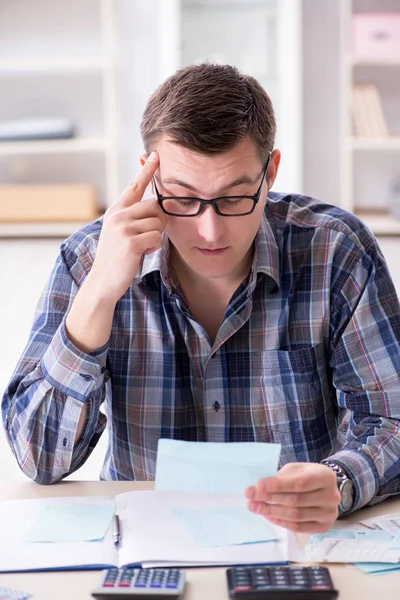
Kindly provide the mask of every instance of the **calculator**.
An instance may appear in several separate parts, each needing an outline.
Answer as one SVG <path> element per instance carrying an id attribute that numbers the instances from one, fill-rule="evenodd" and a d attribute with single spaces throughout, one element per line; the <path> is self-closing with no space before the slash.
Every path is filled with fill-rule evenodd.
<path id="1" fill-rule="evenodd" d="M 274 566 L 240 566 L 229 568 L 227 572 L 227 584 L 230 598 L 237 600 L 334 600 L 339 594 L 334 588 L 329 571 L 326 567 L 316 566 Z"/>
<path id="2" fill-rule="evenodd" d="M 129 600 L 159 600 L 163 599 L 168 600 L 180 597 L 184 590 L 185 584 L 185 572 L 180 569 L 173 568 L 145 569 L 124 567 L 126 568 L 110 568 L 102 571 L 101 577 L 96 589 L 92 591 L 92 596 L 97 599 L 102 600 L 116 600 L 119 598 Z"/>

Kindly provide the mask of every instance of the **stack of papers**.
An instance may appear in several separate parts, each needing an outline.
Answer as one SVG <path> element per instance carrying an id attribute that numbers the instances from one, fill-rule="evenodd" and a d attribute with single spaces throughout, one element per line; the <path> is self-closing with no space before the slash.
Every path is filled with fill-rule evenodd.
<path id="1" fill-rule="evenodd" d="M 365 562 L 400 563 L 400 548 L 392 547 L 393 537 L 382 531 L 354 530 L 340 529 L 342 530 L 331 530 L 323 534 L 312 535 L 302 552 L 301 556 L 301 560 L 314 562 L 331 562 L 340 563 Z"/>
<path id="2" fill-rule="evenodd" d="M 376 529 L 384 531 L 388 533 L 393 536 L 400 535 L 400 513 L 395 513 L 391 514 L 386 514 L 364 520 L 360 521 L 361 524 L 371 529 Z"/>

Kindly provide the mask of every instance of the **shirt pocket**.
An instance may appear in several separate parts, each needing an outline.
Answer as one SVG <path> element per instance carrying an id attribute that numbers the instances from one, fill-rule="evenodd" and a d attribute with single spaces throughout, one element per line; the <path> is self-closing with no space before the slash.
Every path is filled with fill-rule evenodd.
<path id="1" fill-rule="evenodd" d="M 336 428 L 336 418 L 337 412 L 334 389 L 330 381 L 330 372 L 323 344 L 294 350 L 266 350 L 255 354 L 253 364 L 253 381 L 251 406 L 255 440 L 260 441 L 282 443 L 281 463 L 296 461 L 320 460 L 322 455 L 326 453 L 331 445 L 331 436 Z"/>

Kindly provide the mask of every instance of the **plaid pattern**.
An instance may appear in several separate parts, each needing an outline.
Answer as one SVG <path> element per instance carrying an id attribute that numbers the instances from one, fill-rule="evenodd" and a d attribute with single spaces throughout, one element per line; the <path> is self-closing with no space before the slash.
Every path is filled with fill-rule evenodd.
<path id="1" fill-rule="evenodd" d="M 30 338 L 2 401 L 2 416 L 8 440 L 22 470 L 41 484 L 55 482 L 78 468 L 87 459 L 108 422 L 109 444 L 101 476 L 105 479 L 154 479 L 157 443 L 159 437 L 216 442 L 253 441 L 282 443 L 281 464 L 293 461 L 320 461 L 328 457 L 342 465 L 355 482 L 355 509 L 400 491 L 400 357 L 399 348 L 400 330 L 399 303 L 381 251 L 371 233 L 350 213 L 307 197 L 271 193 L 255 243 L 254 268 L 232 297 L 213 347 L 201 326 L 192 317 L 184 299 L 168 278 L 168 240 L 165 236 L 162 250 L 144 258 L 138 275 L 117 305 L 110 340 L 106 346 L 88 355 L 74 346 L 66 335 L 65 318 L 77 291 L 91 268 L 101 227 L 101 219 L 86 226 L 64 242 L 52 274 L 38 304 Z M 84 432 L 74 447 L 74 438 L 82 404 L 88 405 L 88 417 Z"/>

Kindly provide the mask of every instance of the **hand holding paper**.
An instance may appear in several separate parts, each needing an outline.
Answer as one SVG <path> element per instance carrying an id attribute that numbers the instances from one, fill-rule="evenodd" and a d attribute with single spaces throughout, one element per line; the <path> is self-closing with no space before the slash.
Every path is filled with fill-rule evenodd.
<path id="1" fill-rule="evenodd" d="M 275 524 L 297 532 L 317 533 L 327 531 L 336 519 L 338 515 L 338 505 L 340 501 L 340 497 L 334 472 L 327 466 L 314 463 L 290 463 L 283 466 L 276 477 L 261 480 L 255 485 L 246 490 L 246 496 L 249 500 L 248 507 L 251 511 L 262 515 Z"/>

